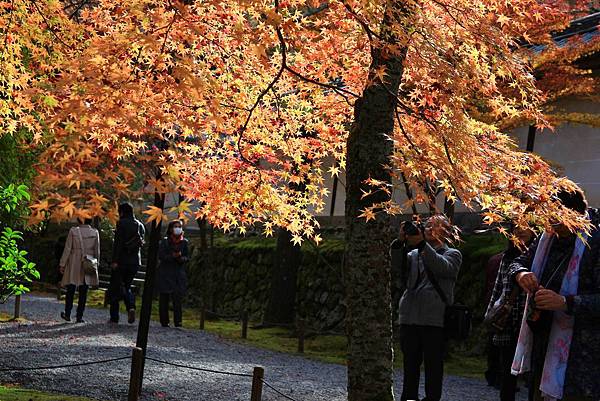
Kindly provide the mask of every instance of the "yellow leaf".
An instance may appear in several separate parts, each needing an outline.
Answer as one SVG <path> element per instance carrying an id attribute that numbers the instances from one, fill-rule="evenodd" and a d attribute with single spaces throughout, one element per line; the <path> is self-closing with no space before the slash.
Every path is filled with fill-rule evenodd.
<path id="1" fill-rule="evenodd" d="M 148 215 L 147 222 L 150 222 L 149 223 L 153 221 L 158 225 L 161 221 L 165 220 L 166 222 L 167 218 L 162 209 L 155 206 L 149 206 L 149 209 L 143 212 L 143 213 Z"/>

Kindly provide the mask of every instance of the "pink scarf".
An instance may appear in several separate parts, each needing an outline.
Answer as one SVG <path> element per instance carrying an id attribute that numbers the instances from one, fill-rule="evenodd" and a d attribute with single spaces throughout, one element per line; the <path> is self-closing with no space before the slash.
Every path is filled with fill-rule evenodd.
<path id="1" fill-rule="evenodd" d="M 574 317 L 562 311 L 554 311 L 548 347 L 546 352 L 540 387 L 543 396 L 546 401 L 555 401 L 563 398 L 565 378 L 574 325 Z M 511 370 L 513 375 L 517 375 L 530 371 L 531 367 L 531 356 L 533 341 L 533 335 L 526 321 L 526 312 L 522 320 L 516 351 Z M 564 296 L 577 294 L 579 279 L 579 266 L 585 247 L 587 236 L 577 238 L 571 258 L 560 289 L 560 294 Z M 539 280 L 542 275 L 553 239 L 553 234 L 544 233 L 540 239 L 532 265 L 532 271 Z M 527 312 L 530 301 L 530 295 L 528 295 L 525 310 Z"/>

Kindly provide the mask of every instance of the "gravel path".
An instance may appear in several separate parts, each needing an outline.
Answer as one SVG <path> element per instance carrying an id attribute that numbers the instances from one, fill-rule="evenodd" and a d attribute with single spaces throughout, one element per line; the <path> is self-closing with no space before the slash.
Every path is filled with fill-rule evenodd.
<path id="1" fill-rule="evenodd" d="M 153 323 L 150 330 L 148 356 L 162 360 L 209 369 L 251 374 L 253 366 L 259 365 L 265 367 L 265 380 L 297 401 L 345 401 L 346 367 L 312 361 L 299 357 L 264 350 L 229 342 L 209 333 L 193 330 L 163 328 Z M 58 318 L 63 306 L 56 299 L 27 295 L 22 300 L 22 315 L 30 321 L 26 323 L 0 323 L 0 368 L 57 365 L 129 356 L 135 342 L 137 326 L 124 324 L 116 326 L 107 324 L 108 310 L 86 309 L 85 324 L 66 323 Z M 104 364 L 52 370 L 17 372 L 0 372 L 0 384 L 14 383 L 31 388 L 86 396 L 103 400 L 125 400 L 127 396 L 130 362 L 124 360 Z M 247 401 L 250 397 L 251 378 L 227 376 L 184 369 L 147 361 L 142 400 L 196 401 L 200 400 L 223 401 Z M 498 399 L 496 392 L 479 380 L 447 376 L 444 387 L 444 401 L 494 401 Z M 286 399 L 265 387 L 262 400 L 271 401 Z M 13 313 L 12 301 L 0 306 L 0 312 Z M 396 394 L 400 394 L 401 374 L 396 372 Z M 522 390 L 520 399 L 525 399 Z"/>

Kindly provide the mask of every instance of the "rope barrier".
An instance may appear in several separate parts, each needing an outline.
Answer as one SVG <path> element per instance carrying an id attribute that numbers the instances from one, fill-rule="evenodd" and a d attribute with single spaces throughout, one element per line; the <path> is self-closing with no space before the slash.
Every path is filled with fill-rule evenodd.
<path id="1" fill-rule="evenodd" d="M 128 356 L 96 361 L 83 362 L 71 364 L 48 366 L 32 367 L 21 367 L 1 368 L 0 372 L 21 371 L 48 370 L 84 366 L 106 363 L 129 359 L 132 358 L 129 356 Z M 231 372 L 208 369 L 174 363 L 146 356 L 145 359 L 155 362 L 176 367 L 205 372 L 240 377 L 247 377 L 252 378 L 253 374 L 248 374 Z M 285 394 L 263 379 L 261 378 L 262 383 L 277 394 L 291 401 L 297 401 L 297 400 Z"/>
<path id="2" fill-rule="evenodd" d="M 199 371 L 226 375 L 244 377 L 253 377 L 253 375 L 249 374 L 230 372 L 221 371 L 202 368 L 185 365 L 178 364 L 157 359 L 146 356 L 145 360 L 148 360 L 176 367 Z"/>
<path id="3" fill-rule="evenodd" d="M 107 363 L 121 360 L 130 359 L 130 356 L 122 357 L 104 360 L 96 361 L 85 362 L 72 364 L 60 365 L 51 366 L 33 367 L 21 367 L 1 368 L 0 372 L 19 371 L 47 370 L 66 368 L 73 367 L 84 366 L 98 364 Z"/>
<path id="4" fill-rule="evenodd" d="M 283 393 L 267 382 L 263 379 L 261 379 L 261 380 L 265 386 L 266 386 L 279 395 L 291 401 L 297 401 L 297 400 Z"/>

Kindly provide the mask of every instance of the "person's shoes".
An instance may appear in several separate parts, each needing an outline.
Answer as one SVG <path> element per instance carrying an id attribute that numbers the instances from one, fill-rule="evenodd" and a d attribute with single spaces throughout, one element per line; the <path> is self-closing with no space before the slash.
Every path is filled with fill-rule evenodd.
<path id="1" fill-rule="evenodd" d="M 135 309 L 130 309 L 128 312 L 128 322 L 129 324 L 133 324 L 135 321 L 136 316 L 135 315 Z"/>
<path id="2" fill-rule="evenodd" d="M 66 312 L 61 312 L 60 315 L 62 319 L 68 322 L 72 321 L 71 320 L 70 316 L 65 313 Z"/>
<path id="3" fill-rule="evenodd" d="M 167 328 L 171 326 L 167 323 L 168 324 L 162 324 L 161 322 L 161 326 L 164 327 L 166 327 Z"/>
<path id="4" fill-rule="evenodd" d="M 181 328 L 182 326 L 182 324 L 180 323 L 176 323 L 173 325 L 177 328 Z"/>
<path id="5" fill-rule="evenodd" d="M 82 319 L 84 318 L 77 318 L 76 321 L 76 323 L 84 323 L 86 322 Z"/>
<path id="6" fill-rule="evenodd" d="M 111 319 L 109 319 L 107 323 L 110 325 L 114 325 L 114 326 L 118 325 L 119 322 Z"/>

